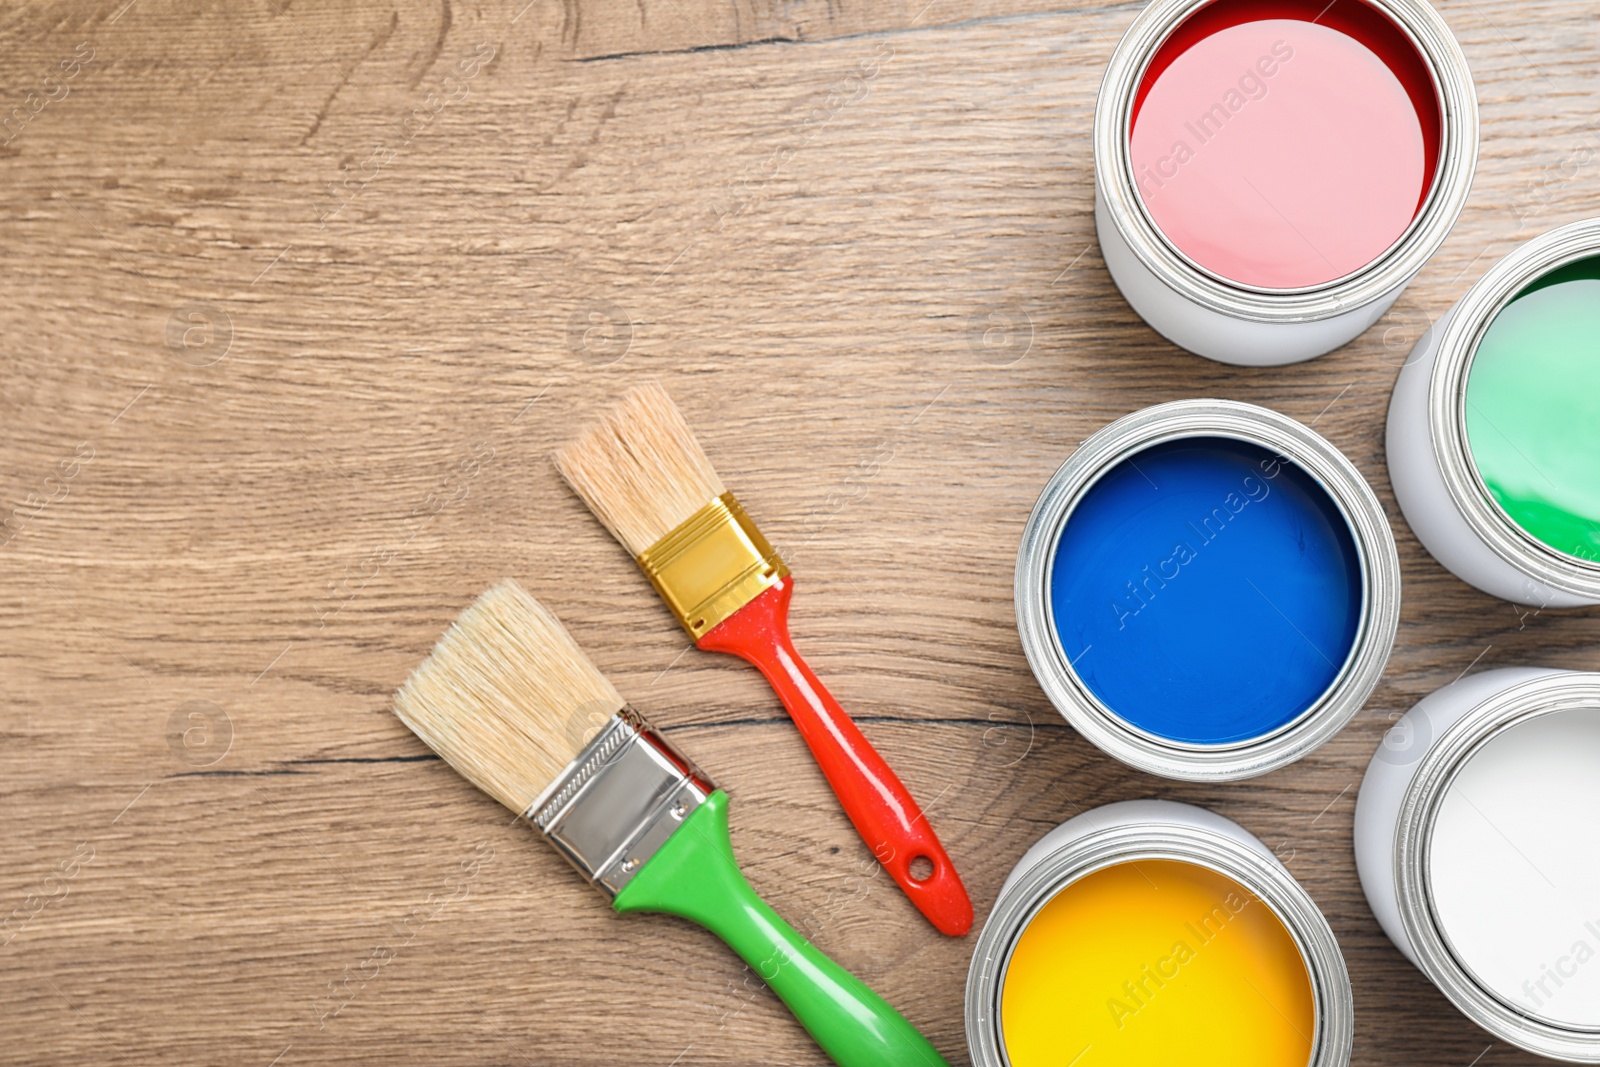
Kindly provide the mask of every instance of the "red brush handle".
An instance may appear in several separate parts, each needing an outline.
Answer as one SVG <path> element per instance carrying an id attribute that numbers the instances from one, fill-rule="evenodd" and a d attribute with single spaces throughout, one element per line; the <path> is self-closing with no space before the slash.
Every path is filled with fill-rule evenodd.
<path id="1" fill-rule="evenodd" d="M 913 903 L 943 933 L 957 937 L 968 932 L 973 920 L 973 907 L 951 860 L 908 790 L 802 659 L 789 634 L 788 613 L 793 591 L 793 577 L 785 577 L 699 639 L 698 648 L 735 654 L 757 666 L 778 694 L 859 834 Z M 920 881 L 912 877 L 911 865 L 919 857 L 932 864 L 932 873 Z"/>

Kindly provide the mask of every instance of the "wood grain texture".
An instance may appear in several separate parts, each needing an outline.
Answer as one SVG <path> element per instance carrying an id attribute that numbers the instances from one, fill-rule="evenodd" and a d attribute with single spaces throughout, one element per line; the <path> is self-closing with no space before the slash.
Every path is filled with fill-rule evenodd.
<path id="1" fill-rule="evenodd" d="M 1277 849 L 1331 919 L 1355 978 L 1358 1065 L 1529 1064 L 1469 1024 L 1388 944 L 1360 896 L 1349 839 L 1356 784 L 1387 723 L 1425 693 L 1472 668 L 1525 663 L 1599 669 L 1600 612 L 1529 613 L 1470 590 L 1426 556 L 1394 508 L 1381 453 L 1386 396 L 1411 343 L 1498 255 L 1600 203 L 1600 25 L 1578 0 L 1444 0 L 1440 7 L 1474 65 L 1483 116 L 1483 157 L 1463 220 L 1388 317 L 1352 344 L 1312 363 L 1272 371 L 1228 368 L 1181 353 L 1142 324 L 1114 291 L 1092 238 L 1090 125 L 1102 68 L 1139 5 L 985 0 L 495 0 L 479 5 L 114 2 L 9 4 L 0 15 L 0 99 L 30 116 L 0 136 L 0 323 L 7 345 L 0 467 L 9 538 L 0 549 L 0 913 L 15 916 L 0 947 L 4 1063 L 818 1064 L 819 1056 L 753 977 L 707 936 L 676 922 L 616 918 L 547 848 L 427 754 L 389 712 L 390 693 L 474 592 L 510 574 L 556 609 L 621 689 L 731 789 L 735 845 L 756 888 L 964 1063 L 961 997 L 972 941 L 941 939 L 873 867 L 771 694 L 742 664 L 692 650 L 626 557 L 559 482 L 547 455 L 582 419 L 636 380 L 661 379 L 697 426 L 716 465 L 799 575 L 796 639 L 929 810 L 983 914 L 1024 847 L 1077 810 L 1152 794 L 1201 803 L 1239 821 Z M 1037 689 L 1016 639 L 1010 590 L 1017 537 L 1040 486 L 1083 436 L 1136 407 L 1192 395 L 1252 400 L 1315 424 L 1368 475 L 1395 521 L 1406 585 L 1398 648 L 1370 705 L 1338 738 L 1296 766 L 1244 784 L 1179 786 L 1122 768 L 1068 729 Z"/>

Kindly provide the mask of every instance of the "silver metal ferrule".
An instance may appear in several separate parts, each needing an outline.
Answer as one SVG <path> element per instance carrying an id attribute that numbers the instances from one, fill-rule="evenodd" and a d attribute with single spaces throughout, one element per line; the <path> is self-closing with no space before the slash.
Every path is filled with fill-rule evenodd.
<path id="1" fill-rule="evenodd" d="M 611 717 L 572 763 L 533 804 L 525 816 L 588 879 L 609 896 L 615 897 L 716 787 L 706 775 L 673 748 L 659 732 L 629 707 Z"/>

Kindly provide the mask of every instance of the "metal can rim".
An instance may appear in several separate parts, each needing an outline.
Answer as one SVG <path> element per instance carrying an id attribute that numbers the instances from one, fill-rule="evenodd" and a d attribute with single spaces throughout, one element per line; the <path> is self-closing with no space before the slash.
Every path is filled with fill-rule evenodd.
<path id="1" fill-rule="evenodd" d="M 1392 21 L 1407 36 L 1432 74 L 1441 110 L 1440 154 L 1430 191 L 1405 232 L 1373 262 L 1337 280 L 1297 289 L 1267 289 L 1227 280 L 1198 266 L 1167 239 L 1149 215 L 1135 186 L 1130 158 L 1129 135 L 1133 97 L 1155 52 L 1184 21 L 1214 0 L 1154 0 L 1135 19 L 1115 49 L 1098 93 L 1093 131 L 1096 186 L 1118 231 L 1144 267 L 1184 298 L 1223 315 L 1255 322 L 1294 323 L 1327 319 L 1379 301 L 1405 285 L 1441 245 L 1460 214 L 1470 190 L 1478 153 L 1479 116 L 1474 83 L 1465 55 L 1441 16 L 1424 0 L 1362 0 Z"/>
<path id="2" fill-rule="evenodd" d="M 1014 592 L 1020 639 L 1029 664 L 1050 701 L 1070 724 L 1099 748 L 1133 767 L 1170 778 L 1195 781 L 1235 780 L 1263 774 L 1294 762 L 1332 738 L 1361 708 L 1381 677 L 1397 633 L 1401 591 L 1398 554 L 1389 522 L 1377 498 L 1353 464 L 1327 440 L 1291 418 L 1255 405 L 1219 399 L 1191 399 L 1156 405 L 1125 415 L 1088 437 L 1048 480 L 1027 522 L 1019 549 Z M 1361 624 L 1339 674 L 1316 702 L 1290 723 L 1261 737 L 1224 745 L 1195 745 L 1159 737 L 1133 727 L 1093 695 L 1077 675 L 1053 631 L 1048 601 L 1055 546 L 1076 504 L 1099 477 L 1123 459 L 1164 440 L 1216 435 L 1258 444 L 1295 463 L 1322 486 L 1347 520 L 1361 566 L 1363 588 Z"/>
<path id="3" fill-rule="evenodd" d="M 1216 831 L 1180 822 L 1115 826 L 1089 832 L 1039 860 L 998 900 L 977 941 L 965 991 L 965 1025 L 975 1067 L 1009 1067 L 998 1023 L 1005 971 L 1018 938 L 1036 913 L 1065 886 L 1091 873 L 1124 861 L 1160 858 L 1192 863 L 1224 875 L 1257 896 L 1280 919 L 1300 950 L 1313 990 L 1316 1024 L 1308 1067 L 1343 1067 L 1350 1062 L 1353 1045 L 1353 994 L 1347 968 L 1332 928 L 1302 885 L 1276 860 Z"/>
<path id="4" fill-rule="evenodd" d="M 1589 1029 L 1553 1024 L 1529 1016 L 1484 986 L 1450 949 L 1435 909 L 1428 858 L 1439 808 L 1451 783 L 1474 754 L 1492 739 L 1535 717 L 1600 704 L 1600 673 L 1565 671 L 1517 682 L 1486 697 L 1437 737 L 1423 756 L 1403 796 L 1396 822 L 1393 847 L 1396 898 L 1403 928 L 1421 970 L 1465 1016 L 1497 1037 L 1535 1054 L 1576 1063 L 1600 1063 L 1600 1027 Z"/>
<path id="5" fill-rule="evenodd" d="M 1499 557 L 1533 581 L 1563 592 L 1600 601 L 1600 561 L 1586 561 L 1543 543 L 1514 522 L 1493 500 L 1471 456 L 1465 425 L 1465 391 L 1471 364 L 1483 335 L 1497 316 L 1529 283 L 1569 263 L 1600 255 L 1600 220 L 1597 216 L 1548 231 L 1522 244 L 1497 262 L 1461 297 L 1442 325 L 1429 382 L 1428 419 L 1435 460 L 1452 501 L 1475 534 Z"/>

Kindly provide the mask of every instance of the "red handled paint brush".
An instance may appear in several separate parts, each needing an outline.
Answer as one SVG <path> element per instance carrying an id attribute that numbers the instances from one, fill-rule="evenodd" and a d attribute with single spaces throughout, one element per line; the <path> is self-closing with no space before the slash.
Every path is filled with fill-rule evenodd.
<path id="1" fill-rule="evenodd" d="M 917 908 L 943 933 L 959 937 L 970 930 L 974 910 L 952 862 L 909 791 L 803 660 L 791 639 L 787 621 L 794 584 L 787 567 L 721 481 L 677 407 L 660 385 L 649 384 L 632 390 L 598 422 L 556 454 L 556 464 L 573 489 L 634 558 L 698 648 L 737 654 L 760 669 L 781 699 L 857 831 Z M 932 869 L 922 878 L 912 872 L 918 861 Z"/>

